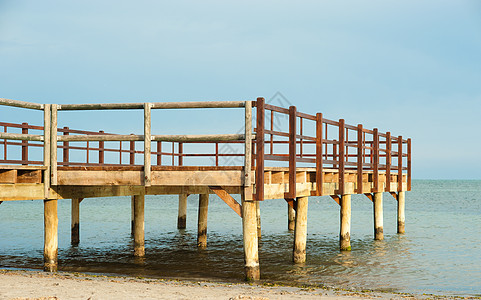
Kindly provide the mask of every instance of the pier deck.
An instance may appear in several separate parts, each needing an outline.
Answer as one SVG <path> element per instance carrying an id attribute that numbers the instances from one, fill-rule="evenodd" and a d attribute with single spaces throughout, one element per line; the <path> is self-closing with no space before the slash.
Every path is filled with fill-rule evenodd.
<path id="1" fill-rule="evenodd" d="M 255 101 L 95 104 L 38 104 L 0 98 L 1 105 L 44 111 L 44 126 L 0 122 L 0 145 L 3 151 L 0 155 L 0 202 L 20 200 L 45 200 L 45 271 L 57 270 L 57 200 L 72 199 L 72 244 L 79 244 L 79 227 L 78 212 L 82 198 L 113 196 L 132 196 L 132 226 L 134 234 L 134 255 L 144 256 L 144 195 L 179 194 L 179 228 L 185 227 L 185 203 L 187 194 L 199 194 L 198 246 L 206 247 L 208 194 L 216 194 L 243 219 L 244 247 L 247 279 L 258 279 L 260 275 L 257 245 L 260 234 L 258 201 L 273 199 L 284 199 L 288 202 L 290 228 L 295 229 L 293 261 L 301 264 L 306 258 L 305 249 L 307 230 L 307 202 L 309 196 L 330 196 L 341 206 L 340 250 L 350 250 L 350 194 L 364 194 L 374 202 L 375 239 L 383 239 L 382 210 L 382 192 L 389 192 L 398 202 L 398 233 L 404 233 L 404 192 L 411 190 L 411 140 L 378 131 L 346 124 L 344 120 L 335 121 L 323 118 L 321 112 L 313 115 L 298 112 L 295 106 L 284 108 L 266 104 L 262 97 Z M 232 108 L 244 110 L 245 120 L 243 134 L 188 135 L 156 135 L 151 132 L 151 109 L 185 109 L 189 108 Z M 64 110 L 101 110 L 140 109 L 144 111 L 144 135 L 82 131 L 58 126 L 58 113 Z M 195 147 L 199 144 L 212 145 L 213 153 L 200 153 Z M 42 148 L 42 157 L 28 156 L 31 148 Z M 72 150 L 86 153 L 81 159 L 71 159 Z M 288 123 L 288 130 L 282 131 L 278 123 L 284 117 Z M 10 159 L 11 149 L 18 155 L 21 151 L 21 159 Z M 241 204 L 233 198 L 233 194 L 241 194 Z M 111 146 L 111 142 L 118 142 L 118 147 Z M 256 113 L 255 121 L 252 116 L 253 107 Z"/>

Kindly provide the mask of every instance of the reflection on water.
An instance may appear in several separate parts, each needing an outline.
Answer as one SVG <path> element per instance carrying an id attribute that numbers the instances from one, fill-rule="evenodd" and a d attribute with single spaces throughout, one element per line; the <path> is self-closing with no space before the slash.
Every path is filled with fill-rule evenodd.
<path id="1" fill-rule="evenodd" d="M 481 181 L 416 181 L 412 192 L 407 193 L 406 222 L 407 234 L 396 235 L 396 202 L 386 193 L 384 199 L 384 241 L 373 241 L 372 203 L 365 197 L 353 195 L 352 210 L 352 252 L 338 252 L 339 206 L 327 197 L 311 197 L 309 206 L 307 260 L 306 264 L 296 265 L 291 262 L 293 234 L 287 231 L 287 211 L 285 202 L 272 200 L 261 203 L 263 234 L 259 245 L 262 279 L 272 282 L 321 285 L 360 289 L 375 289 L 405 292 L 471 295 L 481 294 L 481 243 Z M 59 269 L 66 271 L 123 274 L 137 276 L 239 281 L 243 280 L 243 256 L 241 220 L 219 199 L 213 196 L 209 206 L 208 249 L 198 251 L 196 244 L 197 198 L 189 196 L 187 230 L 176 230 L 177 198 L 169 196 L 152 196 L 146 198 L 146 257 L 134 258 L 130 230 L 130 199 L 125 197 L 93 199 L 86 199 L 81 206 L 81 241 L 78 247 L 70 247 L 70 200 L 59 201 Z M 0 267 L 25 268 L 38 268 L 42 267 L 43 231 L 42 201 L 23 201 L 15 203 L 3 203 L 0 209 Z"/>

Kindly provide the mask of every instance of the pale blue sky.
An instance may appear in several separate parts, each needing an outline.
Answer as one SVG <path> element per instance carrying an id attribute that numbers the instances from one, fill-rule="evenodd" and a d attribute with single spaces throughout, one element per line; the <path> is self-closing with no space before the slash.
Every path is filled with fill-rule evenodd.
<path id="1" fill-rule="evenodd" d="M 345 118 L 349 124 L 361 124 L 413 138 L 413 178 L 432 178 L 481 179 L 481 1 L 385 1 L 92 1 L 50 1 L 0 0 L 0 97 L 44 103 L 125 102 L 206 100 L 248 100 L 261 96 L 269 98 L 279 91 L 301 111 L 310 113 L 321 112 L 329 119 Z M 167 132 L 183 133 L 189 131 L 203 133 L 213 127 L 230 134 L 238 130 L 241 118 L 231 112 L 218 118 L 208 112 L 206 121 L 189 112 L 187 120 L 180 121 L 181 113 L 159 113 L 158 117 Z M 60 117 L 63 124 L 78 128 L 136 132 L 141 125 L 141 113 L 92 114 L 85 123 L 85 114 L 64 112 Z M 0 120 L 20 122 L 32 115 L 24 110 L 0 108 Z M 133 114 L 132 126 L 127 118 Z M 33 117 L 41 119 L 40 113 Z"/>

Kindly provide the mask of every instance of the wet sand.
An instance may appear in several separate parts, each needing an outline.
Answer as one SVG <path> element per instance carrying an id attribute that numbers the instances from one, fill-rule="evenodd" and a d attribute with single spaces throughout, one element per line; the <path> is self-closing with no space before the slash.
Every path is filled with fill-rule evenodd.
<path id="1" fill-rule="evenodd" d="M 364 291 L 360 292 L 321 288 L 262 285 L 244 283 L 238 284 L 198 281 L 185 281 L 128 277 L 120 276 L 109 276 L 67 272 L 51 273 L 46 273 L 39 271 L 9 270 L 0 270 L 0 299 L 88 299 L 92 300 L 97 299 L 236 299 L 253 299 L 257 300 L 266 299 L 396 299 L 425 299 L 430 297 L 423 295 L 415 296 L 411 295 Z"/>

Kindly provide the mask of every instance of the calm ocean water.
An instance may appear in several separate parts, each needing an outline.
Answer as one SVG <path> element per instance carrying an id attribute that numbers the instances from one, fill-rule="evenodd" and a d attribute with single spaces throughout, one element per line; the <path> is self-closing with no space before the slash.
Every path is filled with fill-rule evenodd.
<path id="1" fill-rule="evenodd" d="M 351 243 L 353 249 L 350 253 L 338 251 L 339 206 L 328 197 L 311 197 L 309 203 L 307 263 L 301 266 L 291 263 L 293 234 L 287 230 L 287 208 L 284 200 L 268 200 L 261 203 L 262 231 L 260 254 L 262 278 L 268 281 L 284 283 L 317 284 L 358 289 L 363 288 L 404 292 L 458 295 L 481 295 L 481 181 L 464 181 L 418 180 L 413 182 L 413 191 L 406 193 L 406 235 L 396 235 L 396 201 L 388 194 L 384 193 L 384 241 L 373 241 L 372 203 L 365 196 L 353 196 L 352 207 Z M 177 208 L 177 196 L 146 196 L 146 258 L 133 259 L 130 231 L 130 197 L 87 199 L 81 203 L 81 244 L 77 247 L 70 247 L 70 200 L 59 201 L 59 270 L 141 276 L 236 281 L 243 280 L 243 259 L 241 219 L 217 197 L 211 196 L 208 222 L 208 250 L 200 251 L 196 249 L 197 196 L 192 194 L 188 199 L 187 230 L 176 230 Z M 43 201 L 22 201 L 18 202 L 4 202 L 0 207 L 0 268 L 40 268 L 42 264 L 43 234 Z"/>

